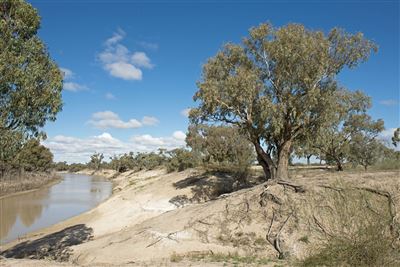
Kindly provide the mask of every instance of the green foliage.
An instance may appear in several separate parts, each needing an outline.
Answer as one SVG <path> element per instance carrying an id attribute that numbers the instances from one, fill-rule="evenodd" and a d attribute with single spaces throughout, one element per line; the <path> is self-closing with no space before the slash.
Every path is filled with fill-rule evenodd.
<path id="1" fill-rule="evenodd" d="M 49 149 L 42 145 L 41 145 L 39 140 L 35 139 L 31 139 L 24 144 L 22 148 L 17 155 L 16 159 L 17 165 L 21 167 L 27 171 L 47 171 L 53 167 L 53 156 Z"/>
<path id="2" fill-rule="evenodd" d="M 167 169 L 168 172 L 177 171 L 182 171 L 186 169 L 196 167 L 198 164 L 197 160 L 194 155 L 193 152 L 182 148 L 178 148 L 170 151 L 168 153 L 169 156 L 168 161 L 166 165 Z"/>
<path id="3" fill-rule="evenodd" d="M 61 92 L 62 88 L 62 75 L 58 67 L 50 57 L 46 48 L 37 35 L 40 24 L 40 18 L 36 10 L 29 4 L 22 0 L 2 0 L 0 4 L 0 167 L 2 171 L 12 168 L 39 169 L 48 169 L 47 163 L 51 162 L 50 155 L 45 149 L 28 139 L 32 137 L 41 138 L 46 135 L 39 130 L 48 121 L 54 121 L 62 106 Z M 22 147 L 27 140 L 25 147 L 29 145 L 29 149 L 39 149 L 34 153 L 40 153 L 34 155 L 39 162 L 35 162 L 27 156 L 31 152 Z M 18 167 L 17 156 L 23 165 Z M 21 153 L 17 152 L 22 149 Z"/>
<path id="4" fill-rule="evenodd" d="M 337 110 L 336 114 L 325 128 L 321 128 L 317 133 L 313 146 L 317 149 L 320 156 L 323 159 L 329 164 L 335 164 L 338 171 L 343 171 L 343 162 L 348 161 L 363 165 L 365 168 L 374 163 L 377 157 L 377 151 L 373 150 L 378 149 L 379 145 L 375 140 L 377 136 L 384 128 L 384 124 L 382 120 L 373 121 L 370 116 L 366 114 L 366 110 L 371 106 L 370 99 L 360 92 L 341 92 L 342 97 L 338 97 L 336 101 Z"/>
<path id="5" fill-rule="evenodd" d="M 137 169 L 140 170 L 152 170 L 158 167 L 163 165 L 166 161 L 166 157 L 165 155 L 161 153 L 150 152 L 148 153 L 139 153 L 136 155 Z"/>
<path id="6" fill-rule="evenodd" d="M 82 170 L 88 167 L 84 164 L 78 163 L 73 163 L 69 165 L 68 170 L 71 172 L 77 172 Z"/>
<path id="7" fill-rule="evenodd" d="M 62 162 L 58 162 L 54 164 L 53 163 L 53 168 L 57 171 L 67 171 L 69 170 L 69 166 L 66 161 Z"/>
<path id="8" fill-rule="evenodd" d="M 99 170 L 101 167 L 104 157 L 105 156 L 101 153 L 94 153 L 91 157 L 90 162 L 87 164 L 89 168 L 91 168 L 95 170 Z"/>
<path id="9" fill-rule="evenodd" d="M 5 0 L 0 3 L 0 118 L 0 131 L 2 136 L 5 131 L 16 131 L 30 135 L 38 136 L 39 132 L 39 128 L 44 126 L 45 122 L 49 120 L 54 121 L 57 113 L 61 110 L 62 104 L 61 94 L 62 86 L 62 75 L 58 67 L 50 57 L 46 48 L 37 35 L 40 24 L 40 19 L 36 10 L 29 4 L 21 0 Z"/>
<path id="10" fill-rule="evenodd" d="M 239 131 L 237 127 L 198 125 L 193 125 L 189 127 L 189 132 L 186 140 L 189 147 L 191 147 L 193 154 L 198 158 L 208 167 L 218 171 L 230 172 L 234 172 L 245 175 L 255 159 L 253 146 Z"/>
<path id="11" fill-rule="evenodd" d="M 292 144 L 298 140 L 311 135 L 324 126 L 336 112 L 335 99 L 338 87 L 335 80 L 337 75 L 345 67 L 353 68 L 367 60 L 372 50 L 376 51 L 378 47 L 359 33 L 353 35 L 336 28 L 326 35 L 322 32 L 309 30 L 299 24 L 292 24 L 276 29 L 269 24 L 262 24 L 250 30 L 249 37 L 244 38 L 242 45 L 228 44 L 204 65 L 201 81 L 197 84 L 199 89 L 193 99 L 199 102 L 199 107 L 191 110 L 190 115 L 192 123 L 217 121 L 237 126 L 248 136 L 256 148 L 257 158 L 263 168 L 267 178 L 288 178 L 288 162 Z"/>
<path id="12" fill-rule="evenodd" d="M 382 154 L 383 147 L 384 145 L 375 139 L 371 139 L 361 134 L 356 134 L 352 139 L 350 145 L 350 152 L 349 161 L 356 164 L 363 166 L 365 170 L 370 166 L 376 163 Z"/>
<path id="13" fill-rule="evenodd" d="M 120 156 L 118 156 L 114 155 L 114 156 L 110 158 L 111 160 L 109 164 L 110 167 L 115 170 L 121 173 L 129 170 L 133 170 L 137 165 L 133 152 L 129 152 L 131 153 L 126 153 Z"/>

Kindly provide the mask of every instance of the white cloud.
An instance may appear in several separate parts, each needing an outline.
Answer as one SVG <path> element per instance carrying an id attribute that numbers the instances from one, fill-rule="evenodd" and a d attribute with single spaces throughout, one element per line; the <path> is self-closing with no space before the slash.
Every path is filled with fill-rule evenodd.
<path id="1" fill-rule="evenodd" d="M 126 33 L 120 28 L 113 34 L 113 36 L 106 40 L 105 44 L 106 46 L 110 46 L 117 43 L 123 39 L 125 37 Z"/>
<path id="2" fill-rule="evenodd" d="M 63 87 L 63 89 L 69 91 L 76 92 L 84 90 L 88 90 L 88 87 L 84 85 L 74 82 L 71 81 L 75 76 L 74 72 L 69 69 L 61 67 L 60 68 L 60 69 L 63 74 L 64 80 L 68 82 L 64 82 Z"/>
<path id="3" fill-rule="evenodd" d="M 129 141 L 124 142 L 114 137 L 109 133 L 105 132 L 99 135 L 86 138 L 81 138 L 59 135 L 48 139 L 42 143 L 51 150 L 55 157 L 55 161 L 66 161 L 70 163 L 75 162 L 88 162 L 92 154 L 96 152 L 103 153 L 106 159 L 114 155 L 131 152 L 146 152 L 155 151 L 159 148 L 172 149 L 186 146 L 184 141 L 174 137 L 175 133 L 181 131 L 176 131 L 172 136 L 162 137 L 154 137 L 148 134 L 143 135 L 133 136 Z"/>
<path id="4" fill-rule="evenodd" d="M 111 93 L 106 93 L 105 96 L 106 99 L 110 100 L 114 100 L 117 98 Z"/>
<path id="5" fill-rule="evenodd" d="M 111 111 L 103 111 L 92 114 L 92 119 L 87 122 L 96 128 L 101 129 L 117 128 L 118 129 L 130 129 L 139 128 L 143 126 L 151 126 L 156 125 L 159 121 L 157 118 L 149 116 L 144 116 L 141 121 L 133 118 L 127 121 L 123 121 L 119 116 L 119 115 Z"/>
<path id="6" fill-rule="evenodd" d="M 65 82 L 63 86 L 64 90 L 75 92 L 84 90 L 88 90 L 87 86 L 83 85 L 73 82 Z"/>
<path id="7" fill-rule="evenodd" d="M 63 75 L 64 79 L 64 80 L 68 80 L 74 77 L 74 73 L 69 69 L 61 67 L 60 68 L 60 69 Z"/>
<path id="8" fill-rule="evenodd" d="M 103 67 L 107 70 L 108 70 L 111 75 L 115 77 L 124 79 L 125 80 L 141 80 L 142 78 L 142 71 L 134 66 L 128 63 L 122 62 L 114 62 L 116 63 L 107 64 Z"/>
<path id="9" fill-rule="evenodd" d="M 105 111 L 101 112 L 97 112 L 92 115 L 92 119 L 87 122 L 96 128 L 102 129 L 115 128 L 122 129 L 137 128 L 142 127 L 142 123 L 135 119 L 131 119 L 128 121 L 122 121 L 117 114 L 111 111 Z"/>
<path id="10" fill-rule="evenodd" d="M 159 120 L 157 118 L 148 116 L 144 116 L 142 120 L 143 125 L 155 125 L 159 123 Z"/>
<path id="11" fill-rule="evenodd" d="M 385 100 L 382 100 L 378 102 L 381 104 L 387 106 L 394 106 L 398 105 L 399 102 L 397 100 L 393 99 L 389 99 Z"/>
<path id="12" fill-rule="evenodd" d="M 186 138 L 186 134 L 184 132 L 180 131 L 176 131 L 173 133 L 173 137 L 178 140 L 185 140 Z"/>
<path id="13" fill-rule="evenodd" d="M 189 117 L 189 113 L 191 109 L 189 108 L 185 108 L 187 109 L 184 109 L 181 111 L 181 115 L 185 117 Z"/>
<path id="14" fill-rule="evenodd" d="M 136 52 L 132 55 L 132 59 L 131 57 L 132 62 L 135 66 L 142 67 L 150 69 L 154 67 L 151 63 L 150 60 L 144 52 Z"/>
<path id="15" fill-rule="evenodd" d="M 397 128 L 388 128 L 390 129 L 386 129 L 383 131 L 378 135 L 378 139 L 379 139 L 387 146 L 393 148 L 398 151 L 400 151 L 400 147 L 395 147 L 393 146 L 391 138 L 392 138 L 396 129 Z"/>
<path id="16" fill-rule="evenodd" d="M 148 56 L 143 52 L 137 52 L 131 53 L 128 48 L 121 44 L 120 43 L 124 38 L 126 34 L 122 29 L 119 29 L 113 36 L 105 41 L 105 49 L 98 56 L 99 61 L 102 63 L 104 69 L 112 76 L 123 79 L 128 80 L 142 80 L 142 70 L 139 68 L 146 68 L 150 69 L 154 66 Z"/>

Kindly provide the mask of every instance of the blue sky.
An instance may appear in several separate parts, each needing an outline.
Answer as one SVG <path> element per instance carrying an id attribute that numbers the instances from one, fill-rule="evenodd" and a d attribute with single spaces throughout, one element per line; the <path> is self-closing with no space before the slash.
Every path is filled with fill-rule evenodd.
<path id="1" fill-rule="evenodd" d="M 344 70 L 339 77 L 341 84 L 351 90 L 360 89 L 373 98 L 373 107 L 370 112 L 373 118 L 384 118 L 388 136 L 392 128 L 399 127 L 399 1 L 393 1 L 337 1 L 307 1 L 303 2 L 287 1 L 282 2 L 274 1 L 224 1 L 220 3 L 213 1 L 188 2 L 180 1 L 169 2 L 165 1 L 32 1 L 31 4 L 38 10 L 42 18 L 40 37 L 48 46 L 51 56 L 66 73 L 63 96 L 64 107 L 56 122 L 48 123 L 45 128 L 49 138 L 45 143 L 55 153 L 55 160 L 66 160 L 70 162 L 85 162 L 93 151 L 104 152 L 108 155 L 125 152 L 129 150 L 148 151 L 160 146 L 170 148 L 182 145 L 188 121 L 183 113 L 186 108 L 194 105 L 192 97 L 196 90 L 196 81 L 200 78 L 201 66 L 227 42 L 239 42 L 242 36 L 246 36 L 250 27 L 269 21 L 275 26 L 282 26 L 291 22 L 301 23 L 309 28 L 327 32 L 336 25 L 352 33 L 360 31 L 379 45 L 379 52 L 372 55 L 369 61 L 352 70 Z"/>

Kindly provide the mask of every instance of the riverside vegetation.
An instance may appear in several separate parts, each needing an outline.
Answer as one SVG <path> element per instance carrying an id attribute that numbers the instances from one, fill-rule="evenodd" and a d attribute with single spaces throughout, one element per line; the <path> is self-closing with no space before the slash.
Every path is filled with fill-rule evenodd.
<path id="1" fill-rule="evenodd" d="M 125 201 L 135 200 L 128 205 L 136 205 L 136 198 L 163 195 L 163 188 L 170 189 L 160 203 L 170 208 L 153 210 L 136 223 L 130 218 L 118 217 L 122 226 L 115 230 L 102 226 L 94 240 L 85 237 L 86 243 L 71 250 L 64 247 L 55 255 L 40 256 L 39 250 L 23 249 L 25 257 L 49 258 L 85 264 L 126 250 L 118 244 L 135 247 L 130 253 L 134 254 L 143 249 L 173 263 L 186 262 L 224 262 L 230 264 L 324 266 L 400 266 L 399 155 L 400 128 L 394 132 L 391 142 L 385 143 L 378 138 L 384 127 L 384 121 L 367 115 L 372 100 L 361 91 L 352 91 L 338 85 L 337 76 L 344 68 L 355 68 L 377 52 L 377 45 L 359 33 L 351 34 L 335 27 L 328 34 L 308 29 L 300 24 L 290 24 L 277 28 L 268 22 L 252 28 L 240 44 L 229 43 L 205 63 L 194 99 L 196 104 L 191 110 L 185 148 L 180 148 L 143 153 L 131 152 L 106 158 L 100 150 L 93 154 L 88 163 L 54 163 L 52 153 L 40 143 L 47 137 L 42 129 L 47 121 L 54 121 L 62 108 L 63 75 L 37 34 L 41 21 L 36 10 L 23 0 L 5 0 L 0 2 L 0 174 L 1 194 L 36 188 L 55 179 L 53 170 L 76 172 L 88 169 L 95 175 L 109 168 L 120 192 L 114 191 L 114 199 L 122 205 L 120 216 L 130 213 Z M 293 165 L 295 157 L 307 159 L 307 167 Z M 129 261 L 128 253 L 112 258 L 118 265 L 122 259 Z M 19 257 L 18 250 L 4 251 L 7 257 Z M 311 165 L 311 158 L 319 159 L 324 165 Z M 168 234 L 154 232 L 157 227 L 168 229 Z M 113 219 L 102 216 L 93 224 Z M 118 251 L 104 250 L 112 245 L 118 246 Z M 92 256 L 93 251 L 101 250 L 104 254 Z M 152 242 L 140 248 L 143 240 Z M 46 244 L 46 237 L 35 244 Z M 147 211 L 141 206 L 138 213 Z M 30 246 L 28 241 L 20 246 Z"/>

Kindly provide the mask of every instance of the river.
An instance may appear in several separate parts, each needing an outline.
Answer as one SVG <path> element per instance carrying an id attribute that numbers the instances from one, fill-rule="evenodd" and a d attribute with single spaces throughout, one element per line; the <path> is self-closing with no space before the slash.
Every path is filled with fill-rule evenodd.
<path id="1" fill-rule="evenodd" d="M 0 240 L 1 244 L 7 243 L 30 232 L 44 228 L 82 213 L 89 210 L 110 196 L 112 192 L 112 183 L 104 178 L 92 176 L 76 174 L 62 174 L 63 179 L 61 182 L 50 187 L 45 187 L 41 189 L 25 193 L 13 195 L 0 199 Z"/>

